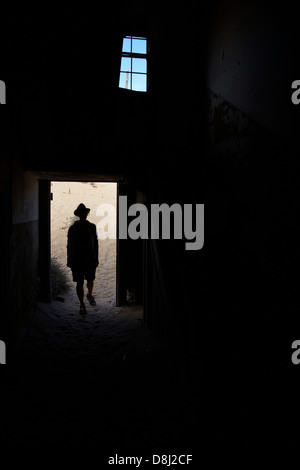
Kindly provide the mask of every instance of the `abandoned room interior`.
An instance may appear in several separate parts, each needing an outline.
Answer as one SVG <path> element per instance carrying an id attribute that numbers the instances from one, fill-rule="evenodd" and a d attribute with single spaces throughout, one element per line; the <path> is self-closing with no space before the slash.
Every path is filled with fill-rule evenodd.
<path id="1" fill-rule="evenodd" d="M 294 144 L 296 137 L 296 106 L 291 110 L 290 83 L 296 78 L 292 64 L 293 28 L 277 6 L 271 10 L 256 2 L 225 0 L 204 5 L 193 2 L 162 9 L 149 2 L 116 8 L 107 6 L 96 14 L 80 6 L 62 7 L 59 14 L 25 10 L 8 16 L 1 78 L 6 83 L 7 105 L 1 107 L 0 178 L 2 270 L 1 297 L 1 339 L 7 344 L 7 365 L 15 421 L 9 432 L 9 447 L 39 447 L 39 432 L 35 427 L 41 406 L 56 408 L 47 401 L 47 389 L 57 405 L 62 387 L 71 387 L 60 374 L 60 393 L 50 381 L 56 365 L 26 364 L 26 379 L 17 367 L 19 349 L 34 307 L 39 303 L 51 303 L 50 242 L 51 181 L 117 182 L 118 195 L 126 195 L 130 204 L 205 204 L 205 243 L 200 250 L 185 250 L 183 240 L 171 239 L 117 240 L 116 306 L 125 306 L 127 288 L 134 289 L 134 303 L 141 306 L 144 327 L 168 348 L 179 367 L 172 379 L 169 398 L 174 415 L 181 400 L 191 400 L 189 416 L 178 413 L 177 436 L 167 429 L 158 443 L 154 432 L 143 435 L 132 432 L 143 409 L 153 410 L 157 422 L 148 424 L 151 429 L 159 428 L 159 402 L 164 393 L 157 380 L 150 383 L 145 375 L 138 380 L 131 371 L 109 376 L 116 395 L 130 395 L 128 411 L 113 414 L 121 433 L 115 435 L 117 450 L 132 431 L 131 446 L 150 447 L 152 442 L 162 447 L 192 449 L 207 440 L 213 448 L 234 439 L 247 448 L 254 439 L 263 440 L 267 429 L 274 440 L 283 437 L 276 430 L 277 419 L 289 424 L 295 410 L 287 404 L 274 409 L 279 397 L 273 391 L 280 389 L 285 396 L 298 391 L 296 371 L 290 367 L 289 348 L 299 328 L 299 234 L 298 213 L 299 191 L 299 162 Z M 84 446 L 109 445 L 104 429 L 98 430 L 100 438 L 89 441 L 84 430 L 95 415 L 100 424 L 105 392 L 101 373 L 88 379 L 83 367 L 72 378 L 72 387 L 83 401 L 89 387 L 89 415 L 76 422 Z M 28 390 L 42 396 L 35 410 L 24 410 L 23 399 Z M 171 373 L 166 363 L 156 358 L 150 370 L 167 380 Z M 60 427 L 60 420 L 69 421 L 67 410 L 60 404 L 55 430 L 45 431 L 50 441 Z M 73 446 L 66 431 L 57 445 Z M 31 430 L 27 437 L 17 430 L 25 428 L 25 421 Z"/>

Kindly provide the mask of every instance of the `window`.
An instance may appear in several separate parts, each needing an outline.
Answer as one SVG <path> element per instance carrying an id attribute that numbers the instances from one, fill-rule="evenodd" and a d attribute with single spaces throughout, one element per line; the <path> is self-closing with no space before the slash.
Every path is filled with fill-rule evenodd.
<path id="1" fill-rule="evenodd" d="M 121 61 L 120 74 L 119 87 L 135 91 L 146 92 L 148 88 L 147 85 L 147 51 L 148 47 L 147 42 L 147 38 L 143 37 L 127 36 L 123 38 L 122 54 Z"/>

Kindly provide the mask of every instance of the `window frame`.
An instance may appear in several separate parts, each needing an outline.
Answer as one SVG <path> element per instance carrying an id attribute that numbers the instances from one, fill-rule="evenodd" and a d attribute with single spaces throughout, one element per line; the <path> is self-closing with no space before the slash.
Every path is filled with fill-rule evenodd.
<path id="1" fill-rule="evenodd" d="M 149 38 L 146 36 L 136 36 L 128 34 L 122 37 L 122 46 L 120 66 L 119 73 L 119 84 L 120 82 L 121 74 L 124 74 L 128 73 L 130 80 L 130 85 L 128 88 L 119 86 L 119 88 L 126 89 L 130 91 L 135 91 L 139 93 L 147 93 L 149 90 Z M 146 90 L 144 91 L 136 90 L 132 89 L 132 75 L 144 75 L 146 78 Z M 146 72 L 133 72 L 133 59 L 146 59 Z M 146 41 L 146 53 L 132 52 L 132 46 L 133 40 L 139 40 Z M 122 58 L 130 58 L 130 72 L 126 70 L 122 70 Z M 124 39 L 130 39 L 130 52 L 123 52 L 123 47 Z"/>

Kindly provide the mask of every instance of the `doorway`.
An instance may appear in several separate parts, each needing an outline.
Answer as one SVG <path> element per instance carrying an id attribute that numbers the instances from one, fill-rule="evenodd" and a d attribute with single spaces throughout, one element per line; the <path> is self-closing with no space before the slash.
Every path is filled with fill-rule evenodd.
<path id="1" fill-rule="evenodd" d="M 110 226 L 110 234 L 114 230 L 116 234 L 115 238 L 111 236 L 100 243 L 98 272 L 102 278 L 101 282 L 107 283 L 101 287 L 103 297 L 113 305 L 120 306 L 128 304 L 135 304 L 144 305 L 149 286 L 149 274 L 151 266 L 149 259 L 149 245 L 146 240 L 120 239 L 119 234 L 119 196 L 127 196 L 128 207 L 137 202 L 141 202 L 141 193 L 122 176 L 116 175 L 108 179 L 89 178 L 86 174 L 83 179 L 72 178 L 68 180 L 60 173 L 51 175 L 42 173 L 39 182 L 39 277 L 40 289 L 39 300 L 50 303 L 52 299 L 51 274 L 51 257 L 56 257 L 60 265 L 68 271 L 67 278 L 73 283 L 70 269 L 66 267 L 67 259 L 67 229 L 75 219 L 74 210 L 82 202 L 91 209 L 89 216 L 89 220 L 97 225 L 101 220 L 101 216 L 97 215 L 97 210 L 101 204 L 111 204 L 115 209 L 115 222 L 114 227 Z"/>
<path id="2" fill-rule="evenodd" d="M 96 272 L 96 278 L 94 284 L 94 294 L 98 303 L 115 306 L 116 302 L 116 267 L 117 263 L 116 256 L 117 252 L 116 248 L 117 244 L 116 235 L 116 216 L 111 221 L 109 229 L 109 237 L 105 238 L 99 236 L 98 226 L 103 216 L 99 216 L 99 206 L 104 205 L 109 205 L 114 209 L 116 215 L 117 193 L 117 183 L 113 182 L 63 181 L 51 181 L 51 218 L 50 222 L 51 242 L 51 280 L 52 298 L 63 298 L 64 287 L 70 286 L 72 291 L 74 291 L 74 286 L 71 269 L 67 267 L 67 235 L 69 227 L 78 219 L 73 212 L 80 203 L 84 203 L 90 210 L 88 220 L 96 225 L 98 234 L 99 254 L 99 265 Z"/>

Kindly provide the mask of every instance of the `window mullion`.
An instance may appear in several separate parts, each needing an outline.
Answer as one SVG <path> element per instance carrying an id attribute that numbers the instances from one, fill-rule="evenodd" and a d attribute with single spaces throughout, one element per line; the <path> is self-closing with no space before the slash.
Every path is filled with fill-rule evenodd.
<path id="1" fill-rule="evenodd" d="M 121 57 L 127 60 L 131 59 L 130 60 L 130 78 L 129 89 L 133 91 L 133 59 L 140 59 L 140 62 L 137 60 L 137 64 L 139 64 L 139 67 L 146 62 L 146 72 L 135 72 L 135 90 L 143 91 L 147 91 L 149 83 L 148 71 L 149 43 L 147 38 L 138 37 L 130 36 L 124 36 L 127 40 L 126 49 L 125 46 L 122 47 L 126 50 L 122 53 Z M 142 52 L 133 52 L 133 46 L 137 42 L 133 43 L 138 39 L 146 42 L 146 53 Z M 145 85 L 143 85 L 143 80 L 142 83 L 138 77 L 144 76 L 146 80 Z M 120 81 L 121 79 L 121 73 L 125 73 L 125 70 L 121 69 L 120 72 Z M 145 50 L 145 46 L 142 46 L 141 50 Z M 130 44 L 127 43 L 130 41 Z"/>
<path id="2" fill-rule="evenodd" d="M 132 54 L 132 35 L 131 37 L 131 46 L 130 50 L 131 56 L 131 69 L 130 80 L 131 78 L 130 83 L 130 88 L 132 91 L 132 69 L 133 65 Z"/>

